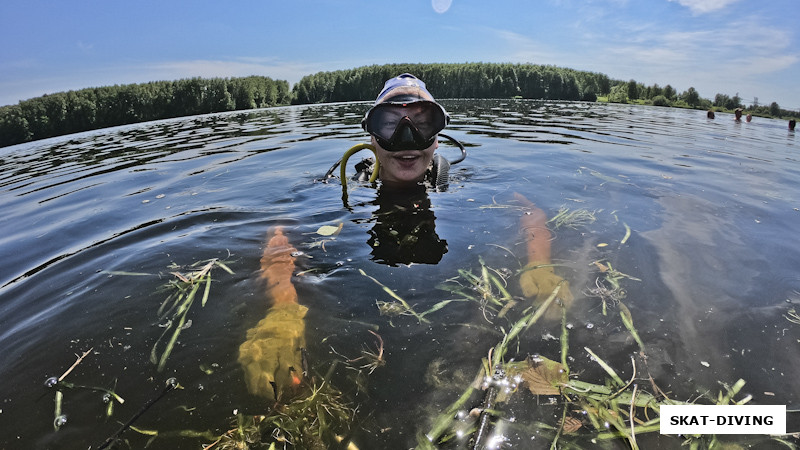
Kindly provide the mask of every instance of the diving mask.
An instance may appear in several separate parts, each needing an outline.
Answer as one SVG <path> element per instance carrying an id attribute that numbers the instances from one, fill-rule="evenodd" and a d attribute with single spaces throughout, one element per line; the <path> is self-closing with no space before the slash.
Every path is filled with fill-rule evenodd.
<path id="1" fill-rule="evenodd" d="M 404 103 L 399 97 L 397 101 L 379 103 L 369 110 L 362 121 L 362 127 L 373 136 L 381 147 L 389 151 L 414 150 L 423 150 L 433 145 L 437 135 L 449 122 L 449 116 L 441 105 L 433 101 L 416 99 Z"/>

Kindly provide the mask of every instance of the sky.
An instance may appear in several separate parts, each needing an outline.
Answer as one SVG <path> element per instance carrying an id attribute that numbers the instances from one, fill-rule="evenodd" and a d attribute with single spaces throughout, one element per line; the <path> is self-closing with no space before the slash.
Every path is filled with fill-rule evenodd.
<path id="1" fill-rule="evenodd" d="M 778 103 L 782 108 L 800 110 L 800 2 L 794 0 L 282 0 L 236 1 L 184 0 L 1 0 L 0 9 L 0 106 L 45 94 L 101 86 L 198 77 L 233 77 L 260 75 L 297 83 L 304 75 L 376 64 L 495 62 L 544 64 L 607 74 L 610 78 L 673 87 L 680 93 L 693 86 L 704 98 L 713 99 L 716 94 L 739 95 L 745 105 Z"/>

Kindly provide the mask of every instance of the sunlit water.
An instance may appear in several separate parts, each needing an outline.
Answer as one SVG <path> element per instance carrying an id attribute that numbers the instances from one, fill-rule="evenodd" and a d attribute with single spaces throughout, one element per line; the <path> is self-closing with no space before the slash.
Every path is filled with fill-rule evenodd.
<path id="1" fill-rule="evenodd" d="M 247 330 L 265 315 L 269 302 L 257 272 L 267 230 L 281 224 L 299 252 L 296 281 L 301 303 L 309 307 L 307 337 L 311 369 L 323 375 L 334 359 L 354 358 L 376 342 L 367 329 L 377 329 L 385 343 L 385 364 L 367 378 L 366 391 L 350 398 L 358 408 L 354 438 L 361 448 L 412 448 L 437 415 L 458 398 L 481 367 L 481 360 L 502 337 L 473 302 L 451 303 L 428 316 L 431 324 L 420 324 L 412 317 L 381 317 L 375 302 L 392 300 L 386 292 L 357 269 L 388 286 L 420 312 L 454 295 L 436 287 L 462 269 L 479 270 L 481 262 L 510 274 L 525 263 L 513 193 L 522 193 L 552 216 L 563 206 L 595 212 L 596 221 L 581 227 L 556 229 L 552 255 L 571 284 L 577 303 L 569 313 L 571 371 L 585 381 L 603 385 L 606 376 L 583 348 L 588 347 L 615 367 L 625 381 L 633 375 L 630 357 L 638 348 L 622 325 L 614 304 L 603 317 L 600 300 L 587 295 L 600 275 L 594 261 L 604 261 L 631 278 L 622 279 L 634 323 L 649 350 L 648 369 L 661 389 L 684 401 L 710 391 L 712 395 L 741 378 L 756 404 L 799 404 L 800 327 L 784 317 L 800 300 L 800 245 L 797 234 L 800 211 L 800 144 L 782 121 L 757 118 L 751 123 L 737 123 L 725 113 L 710 121 L 700 111 L 600 104 L 491 101 L 445 101 L 453 120 L 447 132 L 468 146 L 469 158 L 452 168 L 449 190 L 428 193 L 437 236 L 448 244 L 438 264 L 390 264 L 373 253 L 377 190 L 351 184 L 348 208 L 343 205 L 340 184 L 316 182 L 348 147 L 367 140 L 359 125 L 366 103 L 292 107 L 178 119 L 92 132 L 0 149 L 0 221 L 3 231 L 0 242 L 0 448 L 96 448 L 175 377 L 185 389 L 168 394 L 136 421 L 135 427 L 163 432 L 188 429 L 223 434 L 236 411 L 257 414 L 267 407 L 247 393 L 236 357 Z M 157 314 L 170 273 L 210 257 L 226 261 L 235 275 L 216 270 L 208 304 L 192 306 L 190 327 L 183 331 L 163 373 L 150 362 L 150 350 L 163 330 Z M 555 425 L 563 407 L 523 392 L 502 408 L 517 421 L 507 424 L 507 446 L 549 449 L 549 441 L 523 426 L 536 420 Z M 101 392 L 78 389 L 63 392 L 67 425 L 54 432 L 54 391 L 43 384 L 48 377 L 60 375 L 91 347 L 93 352 L 65 379 L 77 384 L 115 389 L 126 401 L 107 419 Z M 526 332 L 511 356 L 543 355 L 559 361 L 560 324 L 538 324 Z M 203 439 L 158 437 L 149 448 L 198 448 Z M 317 229 L 343 222 L 341 234 L 323 244 Z M 654 435 L 639 440 L 678 449 L 681 440 Z M 122 436 L 139 449 L 149 438 L 130 430 Z M 344 368 L 336 380 L 345 392 L 355 393 Z M 438 152 L 454 160 L 459 150 L 443 141 Z M 651 391 L 645 368 L 637 367 L 640 387 Z M 512 295 L 521 295 L 515 278 L 508 279 Z"/>

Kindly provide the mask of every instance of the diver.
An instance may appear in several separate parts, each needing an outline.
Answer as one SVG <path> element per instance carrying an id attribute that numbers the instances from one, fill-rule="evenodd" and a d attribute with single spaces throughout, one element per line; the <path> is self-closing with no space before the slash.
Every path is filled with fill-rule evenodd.
<path id="1" fill-rule="evenodd" d="M 357 145 L 347 152 L 344 157 L 333 165 L 326 174 L 325 179 L 331 178 L 335 169 L 341 164 L 343 174 L 347 160 L 354 152 L 367 148 L 374 152 L 377 163 L 370 157 L 356 164 L 357 173 L 353 178 L 359 181 L 370 181 L 381 180 L 381 187 L 394 188 L 406 188 L 420 184 L 437 191 L 447 190 L 450 166 L 463 161 L 466 156 L 464 146 L 452 137 L 442 134 L 442 130 L 449 124 L 450 116 L 428 91 L 424 82 L 410 74 L 406 73 L 388 80 L 361 122 L 362 128 L 371 135 L 371 145 Z M 439 147 L 438 136 L 445 137 L 460 148 L 461 156 L 452 162 L 434 152 Z M 342 176 L 342 182 L 346 184 L 346 179 Z"/>
<path id="2" fill-rule="evenodd" d="M 450 121 L 448 113 L 434 99 L 422 81 L 410 74 L 403 74 L 387 81 L 373 105 L 362 120 L 362 127 L 371 135 L 371 145 L 361 144 L 350 149 L 326 174 L 326 180 L 339 165 L 346 204 L 346 187 L 345 166 L 350 155 L 364 148 L 372 150 L 376 159 L 358 162 L 356 179 L 373 183 L 380 178 L 376 203 L 378 210 L 373 215 L 375 222 L 368 241 L 375 261 L 389 265 L 417 263 L 437 264 L 447 250 L 447 243 L 436 235 L 433 214 L 430 210 L 429 190 L 441 191 L 447 189 L 450 165 L 460 162 L 466 155 L 463 145 L 441 132 Z M 292 247 L 281 228 L 277 227 L 267 233 L 267 244 L 261 260 L 261 277 L 267 281 L 266 293 L 273 303 L 265 318 L 247 332 L 247 340 L 240 346 L 239 361 L 245 372 L 245 379 L 250 393 L 276 401 L 284 400 L 301 389 L 307 374 L 307 363 L 304 357 L 306 307 L 300 305 L 292 281 L 296 249 Z M 561 306 L 568 307 L 572 300 L 568 282 L 554 273 L 550 258 L 550 233 L 546 225 L 546 214 L 523 196 L 514 194 L 525 211 L 520 220 L 520 231 L 526 243 L 528 263 L 518 279 L 524 295 L 540 306 L 557 287 L 559 303 L 552 303 L 544 316 L 553 319 L 561 317 Z M 462 158 L 451 162 L 436 154 L 439 135 L 451 139 L 461 150 Z"/>
<path id="3" fill-rule="evenodd" d="M 370 134 L 371 145 L 361 144 L 350 149 L 343 158 L 334 164 L 324 178 L 330 179 L 335 169 L 341 165 L 340 176 L 343 187 L 343 200 L 347 206 L 347 179 L 345 169 L 349 155 L 366 148 L 373 151 L 375 159 L 367 157 L 354 166 L 357 172 L 353 179 L 362 182 L 380 180 L 377 197 L 372 203 L 377 207 L 372 219 L 375 224 L 368 239 L 374 261 L 389 265 L 418 263 L 437 264 L 447 251 L 447 243 L 435 233 L 435 215 L 430 208 L 429 191 L 446 191 L 449 185 L 449 168 L 466 158 L 464 146 L 454 138 L 440 133 L 449 123 L 450 117 L 442 105 L 436 102 L 423 81 L 407 72 L 388 80 L 361 122 L 362 128 Z M 439 145 L 438 136 L 446 137 L 461 150 L 461 157 L 451 162 L 435 152 Z"/>

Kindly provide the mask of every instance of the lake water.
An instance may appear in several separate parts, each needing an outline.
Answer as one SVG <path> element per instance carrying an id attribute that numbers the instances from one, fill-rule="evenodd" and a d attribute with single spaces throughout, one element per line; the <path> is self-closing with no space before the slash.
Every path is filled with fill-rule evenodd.
<path id="1" fill-rule="evenodd" d="M 443 102 L 453 118 L 446 132 L 466 145 L 469 157 L 453 167 L 448 191 L 427 193 L 426 217 L 436 222 L 428 263 L 405 264 L 373 242 L 385 221 L 375 188 L 351 183 L 346 207 L 340 184 L 317 181 L 349 147 L 368 140 L 359 125 L 367 103 L 300 106 L 184 118 L 96 131 L 0 149 L 0 253 L 0 448 L 96 448 L 163 390 L 165 380 L 174 376 L 184 389 L 168 393 L 133 424 L 140 429 L 162 432 L 148 448 L 200 448 L 208 439 L 163 436 L 178 429 L 226 433 L 236 413 L 265 414 L 270 405 L 248 394 L 236 356 L 247 331 L 263 318 L 270 304 L 257 272 L 267 230 L 280 224 L 299 253 L 295 279 L 301 303 L 309 308 L 306 337 L 311 371 L 321 377 L 334 360 L 353 359 L 376 342 L 369 329 L 383 338 L 385 364 L 364 379 L 360 392 L 352 386 L 354 371 L 341 362 L 333 380 L 357 409 L 353 438 L 360 448 L 414 448 L 418 436 L 465 390 L 509 322 L 487 321 L 477 303 L 455 301 L 426 316 L 428 324 L 409 316 L 381 317 L 375 302 L 393 299 L 362 270 L 422 312 L 455 295 L 436 286 L 458 277 L 460 268 L 480 273 L 481 261 L 500 273 L 513 274 L 525 261 L 512 194 L 518 191 L 554 217 L 562 207 L 594 213 L 595 222 L 554 230 L 553 256 L 557 272 L 569 280 L 576 299 L 568 314 L 570 371 L 583 381 L 603 385 L 607 376 L 584 348 L 588 348 L 615 368 L 625 381 L 633 377 L 631 355 L 639 351 L 611 301 L 606 316 L 592 290 L 603 274 L 595 260 L 622 273 L 623 300 L 648 351 L 647 370 L 638 362 L 639 389 L 652 391 L 647 373 L 675 400 L 715 394 L 742 378 L 747 383 L 737 399 L 752 394 L 752 403 L 800 405 L 800 325 L 786 319 L 800 301 L 800 189 L 800 142 L 783 121 L 755 118 L 752 123 L 737 123 L 727 113 L 709 121 L 701 111 L 621 105 L 520 101 L 451 101 Z M 225 261 L 234 274 L 216 268 L 207 305 L 195 305 L 163 372 L 150 362 L 150 352 L 166 325 L 156 312 L 167 294 L 160 288 L 193 263 L 213 258 Z M 529 425 L 537 421 L 556 425 L 564 406 L 522 391 L 497 408 L 507 412 L 504 448 L 549 448 L 550 440 Z M 518 360 L 535 353 L 559 361 L 561 324 L 542 322 L 528 329 L 508 353 Z M 68 423 L 54 431 L 54 389 L 45 387 L 46 378 L 61 375 L 88 349 L 92 352 L 64 379 L 75 384 L 113 389 L 125 400 L 107 417 L 102 391 L 64 388 L 61 407 Z M 641 448 L 680 448 L 681 438 L 638 435 Z M 128 429 L 122 437 L 140 449 L 151 437 Z M 563 440 L 590 447 L 591 425 L 585 423 L 581 434 Z M 343 223 L 334 240 L 317 234 L 321 226 Z M 460 151 L 443 140 L 438 152 L 452 161 Z M 508 279 L 511 295 L 520 296 L 515 276 Z M 622 439 L 607 445 L 627 448 Z M 481 402 L 477 393 L 469 407 Z"/>

